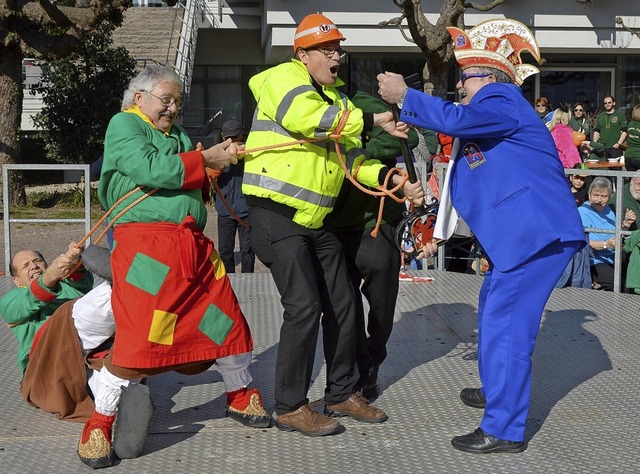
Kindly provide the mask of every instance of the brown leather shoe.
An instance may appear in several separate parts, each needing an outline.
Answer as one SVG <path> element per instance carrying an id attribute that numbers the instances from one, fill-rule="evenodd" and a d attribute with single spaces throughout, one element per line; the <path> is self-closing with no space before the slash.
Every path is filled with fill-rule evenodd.
<path id="1" fill-rule="evenodd" d="M 369 404 L 368 400 L 363 396 L 361 392 L 356 392 L 343 402 L 333 405 L 327 405 L 327 409 L 335 416 L 349 416 L 359 421 L 370 423 L 380 423 L 386 421 L 388 417 L 383 410 L 376 408 Z"/>
<path id="2" fill-rule="evenodd" d="M 334 433 L 341 429 L 342 425 L 338 421 L 315 411 L 307 404 L 292 412 L 275 416 L 277 428 L 284 431 L 298 431 L 304 435 L 313 437 L 329 435 Z"/>

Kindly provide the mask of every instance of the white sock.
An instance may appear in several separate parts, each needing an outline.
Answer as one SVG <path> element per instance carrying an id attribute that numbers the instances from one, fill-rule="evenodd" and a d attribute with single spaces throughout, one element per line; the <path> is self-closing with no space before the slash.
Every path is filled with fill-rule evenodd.
<path id="1" fill-rule="evenodd" d="M 122 387 L 127 387 L 133 384 L 139 383 L 141 379 L 132 380 L 128 380 L 120 378 L 109 372 L 105 366 L 96 375 L 97 383 L 94 392 L 96 412 L 108 416 L 115 416 L 117 410 L 117 406 L 120 399 Z"/>
<path id="2" fill-rule="evenodd" d="M 226 392 L 231 392 L 236 391 L 248 386 L 252 380 L 249 370 L 249 366 L 251 362 L 252 352 L 248 352 L 220 358 L 216 360 L 215 367 L 222 376 Z"/>

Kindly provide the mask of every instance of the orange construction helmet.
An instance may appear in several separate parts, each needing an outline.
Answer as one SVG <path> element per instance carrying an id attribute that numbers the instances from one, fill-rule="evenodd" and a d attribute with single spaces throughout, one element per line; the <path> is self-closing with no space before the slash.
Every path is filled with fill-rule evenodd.
<path id="1" fill-rule="evenodd" d="M 314 13 L 304 17 L 296 29 L 293 48 L 295 53 L 299 48 L 306 49 L 316 45 L 333 41 L 342 41 L 346 39 L 340 32 L 335 24 L 329 19 L 323 15 L 318 13 Z"/>

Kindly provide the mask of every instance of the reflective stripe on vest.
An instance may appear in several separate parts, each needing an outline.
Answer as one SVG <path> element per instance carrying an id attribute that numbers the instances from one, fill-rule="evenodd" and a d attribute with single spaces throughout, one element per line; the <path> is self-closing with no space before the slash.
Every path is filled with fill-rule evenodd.
<path id="1" fill-rule="evenodd" d="M 286 196 L 304 201 L 320 207 L 333 208 L 336 201 L 336 197 L 326 196 L 318 193 L 271 177 L 258 174 L 245 172 L 243 176 L 243 183 L 274 191 Z"/>

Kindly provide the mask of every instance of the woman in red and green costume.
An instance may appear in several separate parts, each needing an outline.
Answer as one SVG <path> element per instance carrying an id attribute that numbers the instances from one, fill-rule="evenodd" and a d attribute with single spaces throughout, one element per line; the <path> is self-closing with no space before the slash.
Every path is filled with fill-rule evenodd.
<path id="1" fill-rule="evenodd" d="M 207 183 L 205 168 L 220 169 L 237 161 L 238 146 L 229 140 L 207 149 L 195 151 L 185 131 L 174 124 L 180 105 L 183 84 L 175 72 L 160 66 L 145 67 L 132 81 L 124 95 L 121 112 L 112 118 L 105 137 L 104 159 L 98 192 L 103 208 L 109 208 L 124 195 L 140 186 L 146 187 L 135 192 L 116 207 L 113 216 L 151 189 L 158 188 L 157 192 L 126 211 L 115 223 L 111 262 L 113 277 L 112 305 L 117 329 L 113 347 L 102 374 L 104 393 L 96 395 L 96 414 L 85 425 L 78 451 L 81 460 L 93 468 L 108 466 L 112 461 L 111 430 L 122 388 L 144 377 L 171 370 L 192 374 L 205 370 L 215 363 L 223 377 L 228 398 L 227 415 L 251 426 L 268 426 L 270 421 L 256 389 L 246 390 L 251 378 L 248 370 L 253 346 L 250 331 L 212 241 L 203 234 L 207 214 L 201 193 Z"/>

